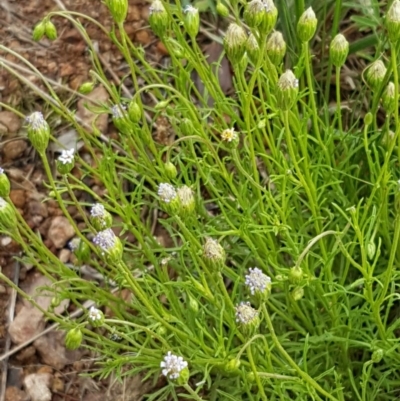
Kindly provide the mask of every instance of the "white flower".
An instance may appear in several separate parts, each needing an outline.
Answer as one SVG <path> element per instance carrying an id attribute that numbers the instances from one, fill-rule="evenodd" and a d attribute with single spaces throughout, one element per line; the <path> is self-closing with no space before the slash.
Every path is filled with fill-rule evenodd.
<path id="1" fill-rule="evenodd" d="M 236 140 L 238 136 L 234 128 L 229 128 L 231 129 L 225 129 L 221 134 L 222 141 L 231 142 Z"/>
<path id="2" fill-rule="evenodd" d="M 35 112 L 25 118 L 26 122 L 30 125 L 30 128 L 36 131 L 37 131 L 45 127 L 46 127 L 46 122 L 41 112 Z"/>
<path id="3" fill-rule="evenodd" d="M 104 230 L 97 233 L 95 237 L 93 239 L 93 243 L 101 248 L 102 250 L 107 251 L 111 249 L 115 246 L 116 242 L 116 237 L 111 228 Z"/>
<path id="4" fill-rule="evenodd" d="M 74 157 L 75 149 L 71 148 L 73 149 L 66 150 L 62 150 L 61 154 L 58 158 L 58 162 L 59 161 L 63 164 L 68 164 L 73 163 L 74 159 Z"/>
<path id="5" fill-rule="evenodd" d="M 76 237 L 72 239 L 68 244 L 69 247 L 72 252 L 76 251 L 79 247 L 81 240 L 79 237 Z"/>
<path id="6" fill-rule="evenodd" d="M 224 250 L 222 246 L 215 240 L 209 237 L 207 237 L 203 248 L 205 257 L 212 260 L 224 258 Z"/>
<path id="7" fill-rule="evenodd" d="M 116 104 L 118 105 L 114 105 L 111 109 L 112 115 L 114 119 L 119 119 L 124 117 L 126 108 L 125 106 L 121 104 Z"/>
<path id="8" fill-rule="evenodd" d="M 248 273 L 245 277 L 245 285 L 249 288 L 252 295 L 253 295 L 257 292 L 261 292 L 261 293 L 265 291 L 271 283 L 271 278 L 263 273 L 259 268 L 250 268 Z"/>
<path id="9" fill-rule="evenodd" d="M 175 189 L 171 184 L 165 183 L 161 183 L 158 188 L 158 195 L 161 199 L 162 201 L 166 203 L 170 203 L 172 201 L 177 197 L 177 193 Z"/>
<path id="10" fill-rule="evenodd" d="M 90 213 L 92 217 L 96 217 L 103 218 L 106 212 L 104 205 L 100 204 L 101 203 L 97 203 L 92 206 Z"/>
<path id="11" fill-rule="evenodd" d="M 183 12 L 186 13 L 198 13 L 198 9 L 192 6 L 193 5 L 188 5 L 184 8 Z"/>
<path id="12" fill-rule="evenodd" d="M 174 355 L 169 351 L 160 364 L 161 369 L 162 367 L 162 374 L 168 378 L 174 380 L 179 378 L 180 374 L 183 369 L 187 368 L 188 364 L 181 356 Z"/>
<path id="13" fill-rule="evenodd" d="M 93 322 L 100 321 L 102 318 L 102 312 L 98 309 L 93 306 L 89 309 L 88 319 Z"/>
<path id="14" fill-rule="evenodd" d="M 258 311 L 251 307 L 251 306 L 249 302 L 241 302 L 240 304 L 235 307 L 235 310 L 236 322 L 245 325 L 247 325 L 253 322 L 258 316 Z"/>

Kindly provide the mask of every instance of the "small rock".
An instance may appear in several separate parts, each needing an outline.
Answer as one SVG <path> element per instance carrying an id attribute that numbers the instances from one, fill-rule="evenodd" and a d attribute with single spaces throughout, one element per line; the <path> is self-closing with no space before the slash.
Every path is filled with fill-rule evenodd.
<path id="1" fill-rule="evenodd" d="M 27 149 L 28 145 L 26 141 L 22 139 L 15 139 L 4 144 L 2 148 L 2 153 L 5 161 L 15 160 L 21 156 L 25 151 Z"/>
<path id="2" fill-rule="evenodd" d="M 16 344 L 20 344 L 25 342 L 34 336 L 40 333 L 45 328 L 45 323 L 42 312 L 35 308 L 26 306 L 23 306 L 12 323 L 10 324 L 9 329 L 9 333 L 12 341 Z"/>
<path id="3" fill-rule="evenodd" d="M 7 291 L 6 287 L 0 284 L 0 294 L 6 294 L 7 292 Z"/>
<path id="4" fill-rule="evenodd" d="M 143 29 L 144 30 L 137 31 L 135 37 L 136 41 L 140 43 L 141 44 L 146 45 L 151 42 L 151 37 L 148 31 Z"/>
<path id="5" fill-rule="evenodd" d="M 71 255 L 71 251 L 68 249 L 65 248 L 61 250 L 58 257 L 61 262 L 64 263 L 68 263 Z"/>
<path id="6" fill-rule="evenodd" d="M 12 238 L 7 236 L 2 236 L 0 239 L 0 246 L 2 247 L 6 247 L 12 243 Z"/>
<path id="7" fill-rule="evenodd" d="M 40 216 L 44 218 L 47 218 L 48 216 L 48 211 L 46 205 L 40 202 L 36 201 L 30 201 L 28 204 L 28 212 L 30 216 Z"/>
<path id="8" fill-rule="evenodd" d="M 14 113 L 10 111 L 1 111 L 0 114 L 0 123 L 4 125 L 8 130 L 9 133 L 17 133 L 19 130 L 21 126 L 21 121 L 19 117 Z"/>
<path id="9" fill-rule="evenodd" d="M 28 361 L 32 359 L 32 358 L 36 353 L 36 349 L 32 346 L 28 346 L 17 353 L 16 358 L 19 362 L 23 362 L 25 364 L 29 364 Z"/>
<path id="10" fill-rule="evenodd" d="M 25 191 L 20 189 L 10 190 L 10 198 L 14 205 L 18 208 L 23 209 L 25 205 L 26 199 Z"/>
<path id="11" fill-rule="evenodd" d="M 156 47 L 159 52 L 163 55 L 165 56 L 169 55 L 169 53 L 167 49 L 164 44 L 160 41 L 158 42 Z"/>
<path id="12" fill-rule="evenodd" d="M 5 401 L 28 401 L 29 399 L 28 395 L 23 391 L 15 387 L 11 386 L 9 387 L 7 387 L 5 394 Z"/>
<path id="13" fill-rule="evenodd" d="M 66 217 L 62 216 L 56 216 L 52 221 L 47 234 L 47 237 L 51 239 L 55 247 L 59 249 L 63 248 L 66 244 L 75 234 L 74 229 Z"/>
<path id="14" fill-rule="evenodd" d="M 52 392 L 54 392 L 63 393 L 65 385 L 63 379 L 57 375 L 53 379 Z M 104 393 L 103 396 L 104 398 Z"/>
<path id="15" fill-rule="evenodd" d="M 61 370 L 68 364 L 72 364 L 77 360 L 81 358 L 81 352 L 77 350 L 73 351 L 70 351 L 65 348 L 64 341 L 65 333 L 60 331 L 53 331 L 37 339 L 34 343 L 34 345 L 41 357 L 43 362 L 57 370 Z"/>
<path id="16" fill-rule="evenodd" d="M 41 374 L 34 373 L 36 374 L 31 374 L 25 377 L 24 382 L 25 387 L 27 392 L 31 398 L 32 401 L 51 401 L 52 396 L 49 388 L 51 385 L 52 378 L 51 374 L 47 373 L 39 373 Z"/>

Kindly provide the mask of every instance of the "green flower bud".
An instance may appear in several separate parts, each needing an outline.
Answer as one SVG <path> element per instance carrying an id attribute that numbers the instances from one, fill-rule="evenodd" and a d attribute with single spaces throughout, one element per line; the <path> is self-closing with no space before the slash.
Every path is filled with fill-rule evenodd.
<path id="1" fill-rule="evenodd" d="M 235 307 L 235 312 L 236 320 L 238 327 L 239 331 L 246 337 L 250 337 L 254 335 L 260 324 L 260 320 L 258 311 L 251 307 L 250 302 L 242 302 Z"/>
<path id="2" fill-rule="evenodd" d="M 258 60 L 260 52 L 259 46 L 256 37 L 251 33 L 250 33 L 247 39 L 246 46 L 246 52 L 253 64 L 256 64 Z M 222 133 L 221 136 L 222 138 Z"/>
<path id="3" fill-rule="evenodd" d="M 229 16 L 229 10 L 226 5 L 219 1 L 218 2 L 216 6 L 216 10 L 219 15 L 223 17 L 225 17 Z"/>
<path id="4" fill-rule="evenodd" d="M 245 30 L 240 26 L 234 23 L 231 23 L 228 28 L 228 29 L 224 38 L 224 47 L 228 58 L 233 65 L 237 65 L 243 57 L 246 50 L 247 36 Z"/>
<path id="5" fill-rule="evenodd" d="M 295 103 L 297 98 L 298 92 L 298 81 L 295 76 L 291 70 L 287 70 L 286 72 L 282 74 L 278 81 L 276 92 L 277 107 L 284 111 L 290 110 Z"/>
<path id="6" fill-rule="evenodd" d="M 57 308 L 61 303 L 61 298 L 58 296 L 56 296 L 52 298 L 51 301 L 50 305 L 51 309 Z"/>
<path id="7" fill-rule="evenodd" d="M 373 239 L 371 239 L 367 245 L 367 255 L 370 260 L 372 260 L 374 258 L 376 251 L 376 245 Z"/>
<path id="8" fill-rule="evenodd" d="M 185 7 L 184 14 L 184 24 L 186 31 L 191 38 L 195 38 L 197 36 L 199 29 L 200 22 L 199 13 L 198 9 L 190 5 L 189 5 Z"/>
<path id="9" fill-rule="evenodd" d="M 301 287 L 297 287 L 292 291 L 291 295 L 294 301 L 296 301 L 296 302 L 302 299 L 304 295 L 304 289 Z"/>
<path id="10" fill-rule="evenodd" d="M 88 94 L 93 91 L 93 90 L 95 86 L 95 82 L 85 82 L 78 88 L 78 92 L 82 94 Z"/>
<path id="11" fill-rule="evenodd" d="M 168 161 L 164 165 L 164 170 L 166 174 L 167 177 L 172 180 L 173 178 L 174 180 L 177 176 L 177 170 L 174 164 Z"/>
<path id="12" fill-rule="evenodd" d="M 194 129 L 194 128 L 193 124 L 191 120 L 187 118 L 185 118 L 181 121 L 180 128 L 180 129 L 183 135 L 188 136 L 193 135 Z"/>
<path id="13" fill-rule="evenodd" d="M 57 30 L 54 24 L 49 20 L 45 22 L 45 34 L 49 40 L 55 40 L 57 37 Z"/>
<path id="14" fill-rule="evenodd" d="M 10 192 L 10 182 L 7 176 L 2 168 L 0 166 L 0 197 L 5 198 L 6 198 L 9 196 Z"/>
<path id="15" fill-rule="evenodd" d="M 337 34 L 332 41 L 329 48 L 331 63 L 336 67 L 342 67 L 346 60 L 349 50 L 349 44 L 345 37 L 341 34 Z"/>
<path id="16" fill-rule="evenodd" d="M 182 218 L 185 218 L 191 216 L 194 212 L 196 208 L 196 204 L 195 197 L 194 197 L 192 189 L 185 185 L 177 189 L 177 195 L 179 199 L 180 203 L 179 213 Z"/>
<path id="17" fill-rule="evenodd" d="M 40 41 L 44 35 L 45 33 L 45 23 L 44 21 L 40 21 L 34 28 L 32 35 L 33 40 L 36 41 Z"/>
<path id="18" fill-rule="evenodd" d="M 371 125 L 373 121 L 373 116 L 371 112 L 369 112 L 365 115 L 364 120 L 364 124 L 367 125 Z"/>
<path id="19" fill-rule="evenodd" d="M 256 379 L 256 377 L 254 373 L 255 372 L 249 372 L 246 376 L 246 381 L 249 383 L 255 383 Z"/>
<path id="20" fill-rule="evenodd" d="M 133 101 L 130 101 L 128 108 L 128 115 L 130 119 L 133 123 L 138 123 L 141 121 L 142 115 L 142 111 L 140 106 L 136 101 L 132 100 Z"/>
<path id="21" fill-rule="evenodd" d="M 15 213 L 13 207 L 1 197 L 0 198 L 0 230 L 11 230 L 15 229 L 17 223 Z"/>
<path id="22" fill-rule="evenodd" d="M 387 114 L 389 114 L 393 113 L 396 107 L 395 96 L 395 86 L 393 82 L 389 82 L 385 90 L 382 95 L 382 104 Z"/>
<path id="23" fill-rule="evenodd" d="M 382 359 L 384 355 L 384 351 L 383 350 L 379 348 L 380 349 L 376 349 L 373 353 L 371 359 L 373 363 L 379 363 Z"/>
<path id="24" fill-rule="evenodd" d="M 168 14 L 160 0 L 154 0 L 150 8 L 149 23 L 151 28 L 155 34 L 161 38 L 165 35 L 169 25 L 169 18 Z"/>
<path id="25" fill-rule="evenodd" d="M 223 369 L 225 372 L 230 374 L 233 373 L 238 373 L 241 363 L 240 359 L 234 358 L 233 358 L 224 364 Z"/>
<path id="26" fill-rule="evenodd" d="M 246 8 L 244 14 L 244 19 L 246 23 L 249 27 L 254 28 L 258 27 L 262 22 L 264 17 L 265 11 L 265 6 L 263 1 L 261 0 L 251 0 L 248 4 L 247 2 Z"/>
<path id="27" fill-rule="evenodd" d="M 384 64 L 381 60 L 377 60 L 371 64 L 367 69 L 365 77 L 368 84 L 373 91 L 375 91 L 379 89 L 383 81 L 386 74 L 387 70 Z"/>
<path id="28" fill-rule="evenodd" d="M 69 247 L 80 263 L 87 263 L 90 259 L 91 255 L 91 251 L 89 245 L 79 237 L 74 237 L 69 243 Z"/>
<path id="29" fill-rule="evenodd" d="M 273 0 L 263 0 L 264 6 L 264 12 L 263 19 L 259 27 L 258 28 L 259 32 L 266 36 L 267 35 L 268 35 L 275 26 L 277 19 L 278 15 L 278 11 L 274 4 Z"/>
<path id="30" fill-rule="evenodd" d="M 105 4 L 108 7 L 111 14 L 114 20 L 117 24 L 122 24 L 125 20 L 127 15 L 128 9 L 128 0 L 106 0 Z"/>
<path id="31" fill-rule="evenodd" d="M 387 130 L 383 135 L 381 142 L 384 147 L 389 148 L 395 136 L 395 134 L 393 131 L 389 130 Z"/>
<path id="32" fill-rule="evenodd" d="M 112 225 L 113 220 L 112 216 L 105 208 L 102 204 L 98 203 L 97 203 L 92 206 L 90 213 L 90 221 L 92 225 L 96 231 L 101 231 L 110 228 Z"/>
<path id="33" fill-rule="evenodd" d="M 213 271 L 220 271 L 225 265 L 226 255 L 224 250 L 222 246 L 215 240 L 209 237 L 208 237 L 203 247 L 203 258 L 207 266 Z"/>
<path id="34" fill-rule="evenodd" d="M 165 327 L 166 326 L 160 325 L 156 330 L 157 336 L 158 334 L 161 338 L 162 337 L 166 336 L 168 331 L 167 330 Z"/>
<path id="35" fill-rule="evenodd" d="M 35 149 L 38 153 L 44 153 L 47 148 L 50 136 L 50 128 L 48 124 L 45 120 L 41 112 L 33 112 L 30 116 L 26 117 L 28 138 Z"/>
<path id="36" fill-rule="evenodd" d="M 118 105 L 114 105 L 111 109 L 113 125 L 122 133 L 128 133 L 131 128 L 131 127 L 129 123 L 128 113 L 126 112 L 126 108 L 125 106 L 121 104 L 116 104 Z"/>
<path id="37" fill-rule="evenodd" d="M 299 38 L 302 42 L 309 42 L 315 34 L 317 26 L 317 18 L 311 6 L 300 16 L 297 26 L 297 31 Z"/>
<path id="38" fill-rule="evenodd" d="M 108 229 L 98 232 L 93 239 L 93 243 L 99 247 L 101 255 L 110 263 L 115 264 L 120 262 L 122 258 L 123 254 L 123 247 L 121 241 L 114 233 L 110 227 Z"/>
<path id="39" fill-rule="evenodd" d="M 170 380 L 175 383 L 179 385 L 183 385 L 187 383 L 190 375 L 188 368 L 188 363 L 180 356 L 173 355 L 170 350 L 159 365 L 162 369 L 162 374 Z"/>
<path id="40" fill-rule="evenodd" d="M 199 311 L 199 306 L 197 300 L 195 299 L 190 295 L 188 295 L 188 307 L 189 311 L 190 311 L 195 315 L 197 315 Z"/>
<path id="41" fill-rule="evenodd" d="M 102 311 L 93 306 L 89 309 L 88 316 L 88 320 L 93 327 L 98 328 L 96 327 L 101 327 L 103 324 L 105 319 Z"/>
<path id="42" fill-rule="evenodd" d="M 168 214 L 173 215 L 177 214 L 180 209 L 180 200 L 177 194 L 177 192 L 174 186 L 168 183 L 161 183 L 159 185 L 157 193 L 160 198 L 161 203 L 164 209 Z"/>
<path id="43" fill-rule="evenodd" d="M 268 56 L 270 60 L 275 66 L 279 66 L 281 64 L 284 57 L 286 53 L 286 44 L 284 40 L 281 32 L 275 30 L 270 36 L 267 41 L 266 46 L 266 51 Z"/>
<path id="44" fill-rule="evenodd" d="M 70 350 L 74 350 L 80 347 L 81 343 L 82 343 L 83 337 L 82 331 L 78 328 L 75 328 L 68 331 L 65 337 L 65 344 L 66 348 Z"/>
<path id="45" fill-rule="evenodd" d="M 303 271 L 300 266 L 295 266 L 289 270 L 289 281 L 293 284 L 298 284 L 303 278 Z"/>
<path id="46" fill-rule="evenodd" d="M 388 35 L 390 42 L 395 43 L 399 40 L 400 36 L 400 0 L 394 0 L 386 15 L 386 26 L 388 33 Z"/>
<path id="47" fill-rule="evenodd" d="M 65 175 L 69 173 L 73 168 L 75 163 L 74 154 L 75 150 L 73 148 L 69 150 L 63 150 L 56 163 L 57 170 L 60 174 Z"/>

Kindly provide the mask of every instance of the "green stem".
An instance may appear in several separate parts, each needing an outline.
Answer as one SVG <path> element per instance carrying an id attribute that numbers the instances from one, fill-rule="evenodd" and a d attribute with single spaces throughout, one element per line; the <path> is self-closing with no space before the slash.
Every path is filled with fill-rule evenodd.
<path id="1" fill-rule="evenodd" d="M 268 401 L 268 399 L 265 393 L 263 386 L 261 382 L 260 377 L 257 372 L 257 369 L 254 360 L 251 348 L 251 344 L 247 349 L 247 353 L 252 370 L 258 387 L 261 394 L 261 399 L 265 401 Z"/>

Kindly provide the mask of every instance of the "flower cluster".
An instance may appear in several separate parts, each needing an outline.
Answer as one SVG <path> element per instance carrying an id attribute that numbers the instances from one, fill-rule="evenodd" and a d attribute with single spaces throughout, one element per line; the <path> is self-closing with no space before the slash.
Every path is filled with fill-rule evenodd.
<path id="1" fill-rule="evenodd" d="M 235 309 L 236 322 L 243 325 L 248 325 L 253 323 L 258 317 L 258 311 L 256 310 L 252 307 L 251 306 L 249 302 L 242 302 L 236 306 Z"/>
<path id="2" fill-rule="evenodd" d="M 31 129 L 35 131 L 39 131 L 41 129 L 46 126 L 46 122 L 41 112 L 34 112 L 25 118 L 26 121 Z"/>
<path id="3" fill-rule="evenodd" d="M 237 132 L 233 129 L 235 128 L 231 128 L 229 129 L 225 129 L 221 134 L 221 139 L 224 141 L 229 143 L 232 142 L 236 141 L 238 138 Z"/>
<path id="4" fill-rule="evenodd" d="M 158 188 L 158 192 L 157 193 L 161 200 L 167 204 L 174 200 L 177 196 L 177 193 L 173 185 L 166 183 L 161 183 Z"/>
<path id="5" fill-rule="evenodd" d="M 71 148 L 73 149 L 66 150 L 62 150 L 61 154 L 58 158 L 58 161 L 63 164 L 69 164 L 74 162 L 74 157 L 75 149 Z"/>
<path id="6" fill-rule="evenodd" d="M 126 108 L 123 104 L 118 104 L 113 106 L 112 105 L 111 111 L 113 119 L 119 119 L 124 118 L 125 114 Z"/>
<path id="7" fill-rule="evenodd" d="M 105 206 L 99 203 L 97 203 L 92 206 L 90 213 L 92 217 L 99 217 L 101 218 L 105 216 L 106 211 Z"/>
<path id="8" fill-rule="evenodd" d="M 108 228 L 108 229 L 98 232 L 94 238 L 93 239 L 93 243 L 99 247 L 104 251 L 107 251 L 111 249 L 115 246 L 116 242 L 116 238 L 117 238 L 112 230 L 113 229 Z"/>
<path id="9" fill-rule="evenodd" d="M 188 363 L 180 356 L 173 355 L 170 350 L 159 365 L 162 369 L 162 374 L 168 378 L 168 379 L 175 380 L 179 378 L 183 370 L 188 367 Z"/>
<path id="10" fill-rule="evenodd" d="M 245 284 L 249 289 L 251 294 L 254 295 L 258 292 L 259 293 L 263 293 L 270 288 L 271 284 L 271 278 L 263 273 L 259 268 L 250 268 L 248 273 L 245 277 Z"/>

